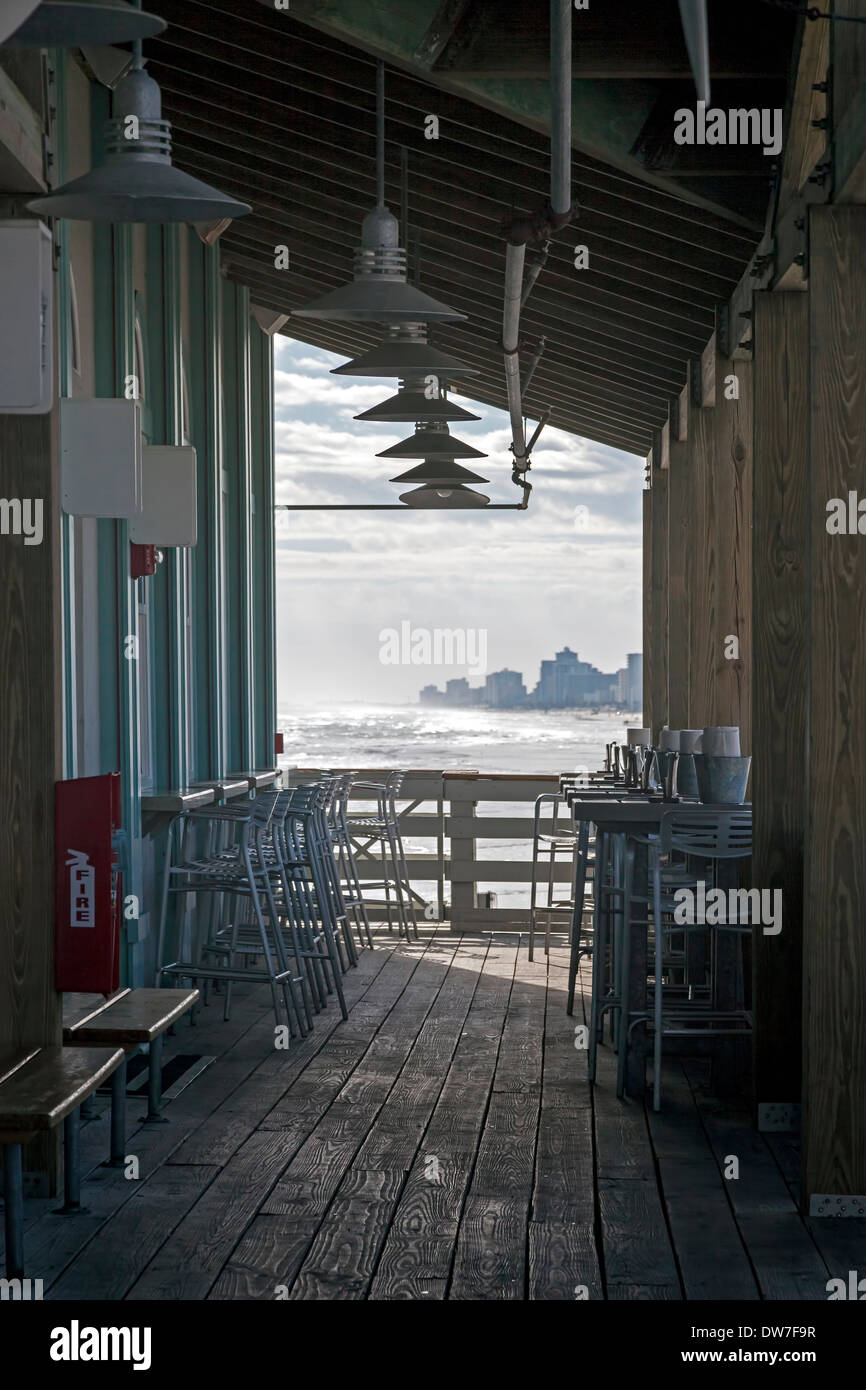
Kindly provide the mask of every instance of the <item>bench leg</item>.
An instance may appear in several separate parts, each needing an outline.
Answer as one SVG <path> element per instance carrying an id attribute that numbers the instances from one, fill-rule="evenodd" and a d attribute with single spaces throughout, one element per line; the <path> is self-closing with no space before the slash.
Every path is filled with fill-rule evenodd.
<path id="1" fill-rule="evenodd" d="M 62 1207 L 55 1210 L 54 1214 L 63 1215 L 81 1214 L 85 1211 L 80 1200 L 80 1108 L 76 1108 L 64 1120 L 64 1203 Z"/>
<path id="2" fill-rule="evenodd" d="M 5 1248 L 6 1278 L 22 1278 L 24 1274 L 23 1229 L 23 1187 L 22 1146 L 18 1142 L 4 1145 Z"/>
<path id="3" fill-rule="evenodd" d="M 151 1040 L 149 1051 L 148 1097 L 148 1109 L 145 1119 L 145 1123 L 167 1123 L 165 1117 L 161 1115 L 162 1071 L 163 1047 L 164 1036 L 160 1034 Z"/>
<path id="4" fill-rule="evenodd" d="M 112 1075 L 111 1134 L 110 1158 L 104 1166 L 123 1167 L 125 1160 L 126 1132 L 126 1100 L 127 1066 L 126 1057 Z"/>

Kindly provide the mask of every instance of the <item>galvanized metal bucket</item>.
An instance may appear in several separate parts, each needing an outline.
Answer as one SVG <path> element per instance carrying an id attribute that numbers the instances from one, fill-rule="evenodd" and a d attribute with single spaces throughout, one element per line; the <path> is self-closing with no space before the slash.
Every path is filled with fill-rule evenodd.
<path id="1" fill-rule="evenodd" d="M 752 756 L 741 756 L 737 757 L 694 754 L 693 756 L 701 802 L 726 805 L 742 805 L 745 800 Z"/>

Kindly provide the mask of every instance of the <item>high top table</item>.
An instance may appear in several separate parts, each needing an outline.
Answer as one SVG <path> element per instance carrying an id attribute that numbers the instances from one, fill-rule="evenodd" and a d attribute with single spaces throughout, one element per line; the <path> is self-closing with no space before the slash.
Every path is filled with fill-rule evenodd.
<path id="1" fill-rule="evenodd" d="M 751 803 L 736 807 L 683 800 L 676 802 L 650 801 L 648 794 L 623 790 L 620 795 L 594 798 L 591 789 L 570 794 L 575 819 L 594 823 L 598 835 L 627 836 L 657 833 L 663 816 L 672 811 L 689 809 L 712 811 L 751 810 Z M 624 1018 L 646 1009 L 648 912 L 646 903 L 635 902 L 629 934 L 629 997 L 624 1003 Z M 717 995 L 719 1008 L 735 1008 L 740 1001 L 741 973 L 738 969 L 739 943 L 733 933 L 720 933 L 717 948 Z M 634 1031 L 634 1041 L 629 1050 L 625 1087 L 627 1095 L 643 1099 L 646 1088 L 646 1060 L 649 1050 L 649 1041 L 645 1024 L 639 1022 Z M 734 1072 L 737 1046 L 736 1040 L 717 1044 L 718 1059 L 714 1069 L 714 1083 L 719 1090 L 726 1089 Z M 648 847 L 637 843 L 634 861 L 633 888 L 636 897 L 648 897 Z M 725 889 L 736 886 L 737 861 L 720 859 L 718 863 L 719 886 Z"/>

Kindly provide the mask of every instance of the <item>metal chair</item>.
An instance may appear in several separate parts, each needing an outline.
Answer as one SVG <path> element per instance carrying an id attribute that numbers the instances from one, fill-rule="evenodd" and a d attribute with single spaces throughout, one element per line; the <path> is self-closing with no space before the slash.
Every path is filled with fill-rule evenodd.
<path id="1" fill-rule="evenodd" d="M 351 791 L 371 792 L 369 799 L 376 802 L 376 813 L 368 815 L 346 815 L 347 831 L 353 844 L 360 839 L 365 842 L 359 847 L 362 854 L 371 857 L 371 846 L 377 845 L 382 869 L 382 879 L 365 883 L 366 888 L 384 888 L 387 918 L 389 932 L 393 930 L 391 891 L 393 885 L 399 934 L 409 938 L 411 925 L 412 936 L 418 940 L 418 929 L 413 892 L 409 878 L 396 803 L 406 774 L 401 771 L 391 771 L 383 784 L 353 780 Z"/>
<path id="2" fill-rule="evenodd" d="M 568 806 L 567 795 L 561 780 L 559 793 L 542 793 L 536 799 L 534 809 L 532 862 L 529 919 L 528 959 L 533 961 L 537 919 L 539 911 L 545 913 L 544 948 L 546 956 L 550 954 L 551 920 L 555 914 L 567 914 L 570 920 L 574 909 L 573 899 L 555 900 L 555 871 L 560 855 L 567 855 L 574 871 L 578 835 L 570 816 L 568 825 L 560 824 L 560 812 Z M 547 903 L 541 908 L 537 906 L 538 871 L 541 859 L 544 854 L 548 855 L 547 872 Z M 548 805 L 554 810 L 551 831 L 542 831 L 542 813 Z"/>
<path id="3" fill-rule="evenodd" d="M 341 881 L 343 903 L 346 910 L 353 918 L 356 932 L 361 946 L 373 947 L 370 924 L 348 825 L 348 801 L 355 774 L 350 771 L 330 779 L 332 784 L 330 799 L 325 809 L 328 827 Z"/>
<path id="4" fill-rule="evenodd" d="M 660 1110 L 662 1050 L 664 1036 L 749 1036 L 753 1025 L 750 1011 L 740 1007 L 718 1008 L 716 950 L 719 932 L 752 933 L 752 918 L 710 922 L 675 918 L 677 894 L 683 890 L 695 894 L 709 872 L 715 888 L 719 860 L 747 858 L 752 850 L 752 810 L 673 810 L 662 817 L 657 835 L 630 835 L 626 874 L 626 924 L 632 922 L 632 903 L 643 902 L 652 910 L 653 942 L 652 965 L 652 1008 L 631 1012 L 621 1033 L 618 1064 L 618 1094 L 623 1092 L 627 1058 L 633 1031 L 640 1023 L 651 1023 L 653 1032 L 653 1109 Z M 648 847 L 650 892 L 645 896 L 633 893 L 634 852 L 638 843 Z M 690 980 L 688 941 L 691 933 L 704 933 L 710 947 L 700 965 L 701 981 Z M 667 992 L 676 995 L 676 1003 L 665 1002 L 665 978 L 677 971 L 684 979 Z M 628 951 L 623 949 L 622 999 L 628 998 Z M 684 948 L 673 947 L 673 939 L 683 936 Z M 684 864 L 675 862 L 676 853 L 686 856 Z"/>
<path id="5" fill-rule="evenodd" d="M 291 969 L 274 897 L 266 838 L 278 793 L 262 793 L 252 801 L 204 808 L 189 813 L 180 845 L 179 860 L 175 863 L 169 848 L 164 868 L 158 939 L 157 982 L 165 976 L 185 979 L 263 982 L 270 984 L 277 1023 L 282 1023 L 283 1005 L 292 1036 L 305 1035 L 311 1026 L 304 971 L 296 959 L 296 974 Z M 233 903 L 235 913 L 243 913 L 243 904 L 250 908 L 255 931 L 254 950 L 264 961 L 264 970 L 237 964 L 231 957 L 227 965 L 214 964 L 212 955 L 221 953 L 220 924 L 204 938 L 198 929 L 187 959 L 179 958 L 167 964 L 161 964 L 170 894 L 216 895 Z M 208 828 L 209 851 L 199 857 L 186 857 L 189 832 L 196 825 Z M 217 828 L 234 830 L 234 842 L 225 848 L 213 849 L 213 833 Z"/>

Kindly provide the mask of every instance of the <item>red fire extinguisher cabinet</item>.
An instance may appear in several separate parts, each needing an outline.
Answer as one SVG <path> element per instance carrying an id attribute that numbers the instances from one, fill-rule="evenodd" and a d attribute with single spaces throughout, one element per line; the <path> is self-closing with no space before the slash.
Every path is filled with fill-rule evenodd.
<path id="1" fill-rule="evenodd" d="M 119 986 L 119 952 L 121 921 L 121 892 L 113 838 L 120 830 L 120 773 L 61 781 L 55 786 L 56 864 L 55 985 L 59 991 L 110 993 Z"/>

